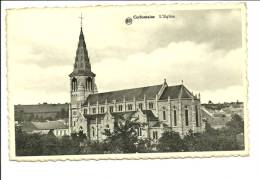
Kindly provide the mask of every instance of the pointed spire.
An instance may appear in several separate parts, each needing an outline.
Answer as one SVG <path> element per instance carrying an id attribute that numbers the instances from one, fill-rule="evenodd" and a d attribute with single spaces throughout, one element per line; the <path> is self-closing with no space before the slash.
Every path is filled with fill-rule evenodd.
<path id="1" fill-rule="evenodd" d="M 88 52 L 86 46 L 83 30 L 82 25 L 82 18 L 83 20 L 82 13 L 80 17 L 81 21 L 80 33 L 79 37 L 78 46 L 76 52 L 75 62 L 74 65 L 74 69 L 71 75 L 69 76 L 78 75 L 86 75 L 91 77 L 95 77 L 95 75 L 91 70 L 91 66 L 90 61 L 88 56 Z"/>

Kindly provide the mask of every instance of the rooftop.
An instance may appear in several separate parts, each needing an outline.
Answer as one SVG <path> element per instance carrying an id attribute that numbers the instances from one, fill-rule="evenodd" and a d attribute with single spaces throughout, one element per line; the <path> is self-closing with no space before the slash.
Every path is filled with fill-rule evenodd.
<path id="1" fill-rule="evenodd" d="M 155 99 L 156 95 L 158 95 L 163 85 L 156 85 L 152 86 L 149 86 L 136 88 L 120 90 L 107 92 L 98 93 L 90 95 L 88 97 L 85 103 L 86 106 L 89 102 L 92 105 L 97 103 L 97 101 L 101 104 L 105 104 L 106 100 L 108 104 L 109 103 L 112 103 L 114 101 L 118 102 L 129 101 L 137 100 L 142 100 L 145 98 L 149 100 L 150 99 Z M 187 99 L 192 97 L 196 99 L 196 97 L 183 85 L 177 85 L 175 86 L 166 86 L 160 98 L 160 100 L 165 100 L 169 97 L 172 99 L 182 98 Z"/>
<path id="2" fill-rule="evenodd" d="M 68 129 L 68 126 L 63 123 L 64 122 L 58 121 L 47 121 L 45 122 L 28 122 L 24 123 L 22 127 L 24 131 L 43 130 L 58 129 Z"/>

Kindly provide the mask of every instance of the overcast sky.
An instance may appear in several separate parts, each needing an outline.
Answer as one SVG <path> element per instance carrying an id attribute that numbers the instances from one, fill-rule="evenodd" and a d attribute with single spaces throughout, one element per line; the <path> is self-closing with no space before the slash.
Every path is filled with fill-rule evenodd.
<path id="1" fill-rule="evenodd" d="M 14 86 L 12 90 L 14 104 L 33 104 L 41 102 L 56 103 L 69 102 L 69 79 L 68 74 L 72 73 L 80 29 L 80 14 L 83 14 L 83 30 L 92 67 L 92 71 L 96 74 L 96 82 L 99 92 L 161 84 L 166 77 L 168 85 L 179 85 L 182 79 L 186 87 L 195 93 L 201 93 L 202 103 L 210 100 L 217 102 L 243 100 L 245 87 L 243 80 L 245 76 L 245 54 L 242 48 L 242 30 L 241 11 L 237 9 L 205 10 L 173 10 L 171 6 L 162 6 L 158 8 L 144 7 L 140 8 L 133 6 L 129 7 L 94 7 L 86 8 L 34 9 L 12 10 L 8 12 L 7 21 L 8 57 L 11 82 Z M 156 19 L 146 19 L 138 20 L 134 19 L 132 25 L 126 25 L 124 21 L 127 17 L 131 17 L 135 15 L 155 15 Z M 159 19 L 158 14 L 168 14 L 176 16 L 171 19 Z"/>

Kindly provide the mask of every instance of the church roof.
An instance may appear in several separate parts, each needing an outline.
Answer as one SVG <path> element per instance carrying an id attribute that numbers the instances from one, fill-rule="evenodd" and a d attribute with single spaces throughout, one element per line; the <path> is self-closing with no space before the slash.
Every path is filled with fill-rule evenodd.
<path id="1" fill-rule="evenodd" d="M 114 100 L 115 100 L 118 102 L 123 102 L 124 98 L 125 98 L 126 101 L 130 101 L 136 98 L 136 100 L 143 100 L 145 95 L 147 99 L 154 99 L 156 95 L 159 91 L 161 89 L 161 85 L 156 85 L 154 86 L 143 87 L 137 88 L 129 89 L 114 91 L 107 92 L 94 94 L 90 95 L 89 96 L 86 101 L 87 102 L 91 103 L 89 104 L 93 104 L 97 103 L 97 100 L 100 104 L 104 104 L 107 99 L 107 102 L 110 103 Z"/>
<path id="2" fill-rule="evenodd" d="M 175 99 L 179 98 L 184 99 L 188 99 L 192 98 L 192 97 L 196 99 L 197 98 L 193 95 L 192 94 L 184 85 L 178 85 L 176 86 L 170 86 L 166 87 L 160 98 L 162 100 L 167 99 L 169 96 L 171 99 Z"/>
<path id="3" fill-rule="evenodd" d="M 131 119 L 135 113 L 135 111 L 129 111 L 125 112 L 115 112 L 110 114 L 116 119 L 114 120 L 131 120 Z"/>
<path id="4" fill-rule="evenodd" d="M 150 86 L 137 88 L 129 89 L 99 93 L 89 95 L 85 103 L 85 106 L 88 102 L 92 105 L 97 103 L 97 101 L 101 104 L 105 104 L 105 103 L 107 99 L 107 103 L 112 103 L 113 99 L 117 102 L 123 102 L 125 97 L 126 102 L 127 101 L 131 101 L 135 98 L 137 100 L 143 100 L 145 96 L 148 99 L 155 99 L 156 96 L 159 92 L 162 87 L 162 85 L 153 85 L 155 86 Z M 177 85 L 175 86 L 167 86 L 164 90 L 160 98 L 160 100 L 166 100 L 169 96 L 172 100 L 173 99 L 183 98 L 181 99 L 197 98 L 183 85 Z"/>
<path id="5" fill-rule="evenodd" d="M 84 114 L 84 116 L 90 123 L 91 124 L 96 124 L 96 120 L 99 122 L 97 123 L 101 123 L 101 119 L 102 121 L 103 119 L 105 115 L 106 114 L 94 114 L 88 115 L 90 114 Z"/>
<path id="6" fill-rule="evenodd" d="M 142 110 L 143 113 L 147 116 L 147 120 L 150 121 L 158 121 L 158 119 L 159 118 L 155 117 L 154 113 L 150 110 Z"/>

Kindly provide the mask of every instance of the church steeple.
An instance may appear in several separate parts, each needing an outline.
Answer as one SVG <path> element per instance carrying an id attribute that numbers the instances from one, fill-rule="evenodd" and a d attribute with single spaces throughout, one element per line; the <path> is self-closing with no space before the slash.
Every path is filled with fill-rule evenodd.
<path id="1" fill-rule="evenodd" d="M 73 72 L 69 75 L 72 76 L 77 75 L 81 76 L 83 75 L 88 76 L 95 77 L 95 75 L 91 70 L 91 66 L 90 61 L 88 56 L 88 52 L 86 46 L 85 40 L 82 27 L 80 29 L 80 33 L 79 37 L 78 46 L 76 51 L 76 55 L 75 60 Z"/>
<path id="2" fill-rule="evenodd" d="M 85 101 L 90 94 L 98 93 L 97 92 L 97 87 L 95 81 L 95 76 L 96 76 L 92 71 L 87 49 L 83 32 L 82 23 L 82 15 L 81 18 L 81 24 L 79 38 L 76 53 L 73 71 L 69 76 L 70 77 L 71 101 L 71 108 L 74 109 L 80 109 L 81 106 Z"/>

